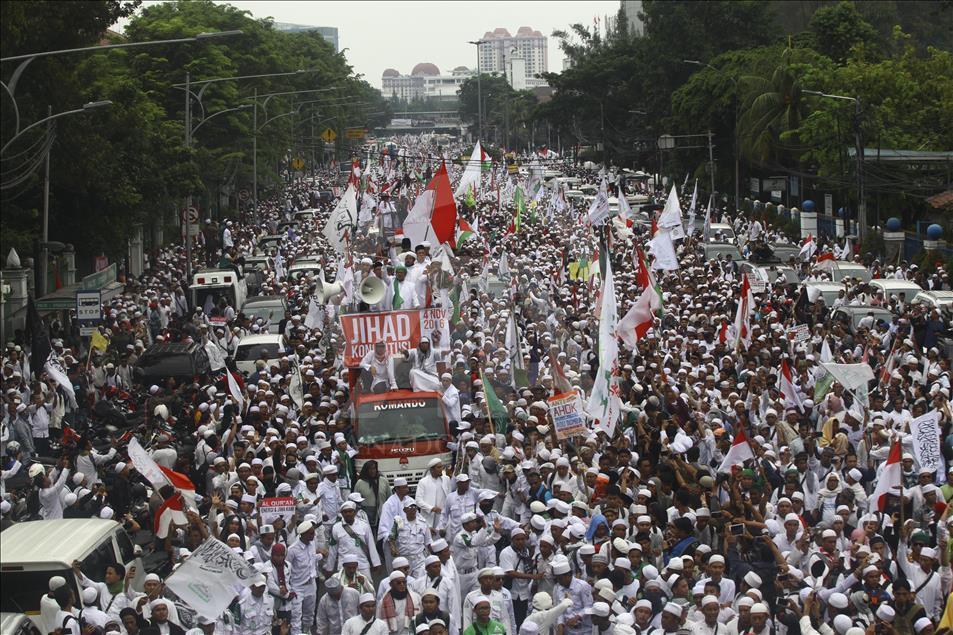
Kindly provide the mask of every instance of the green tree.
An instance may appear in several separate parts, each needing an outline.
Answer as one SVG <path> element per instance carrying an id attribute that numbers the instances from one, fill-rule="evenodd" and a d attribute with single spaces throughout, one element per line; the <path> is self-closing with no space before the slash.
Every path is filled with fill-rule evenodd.
<path id="1" fill-rule="evenodd" d="M 813 48 L 841 64 L 847 59 L 854 46 L 873 41 L 877 34 L 872 25 L 863 18 L 853 2 L 844 0 L 832 6 L 822 7 L 815 12 L 811 18 L 809 27 L 813 38 Z"/>

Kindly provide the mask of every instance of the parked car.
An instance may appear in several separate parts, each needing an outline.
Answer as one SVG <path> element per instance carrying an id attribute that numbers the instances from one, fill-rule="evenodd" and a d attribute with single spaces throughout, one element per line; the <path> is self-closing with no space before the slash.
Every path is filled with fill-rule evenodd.
<path id="1" fill-rule="evenodd" d="M 928 291 L 923 290 L 919 292 L 911 301 L 911 303 L 918 304 L 924 304 L 931 307 L 940 309 L 942 314 L 949 314 L 953 313 L 953 291 L 946 290 Z"/>
<path id="2" fill-rule="evenodd" d="M 861 264 L 848 261 L 835 261 L 833 268 L 830 271 L 833 281 L 840 282 L 847 278 L 857 279 L 864 283 L 870 282 L 871 278 L 870 270 L 865 266 Z"/>
<path id="3" fill-rule="evenodd" d="M 3 583 L 3 591 L 0 595 L 0 609 L 4 613 L 25 613 L 35 620 L 42 633 L 50 633 L 61 625 L 40 624 L 40 599 L 48 590 L 49 578 L 58 575 L 64 577 L 79 598 L 81 587 L 72 570 L 72 562 L 79 561 L 86 576 L 94 580 L 103 581 L 106 564 L 119 563 L 127 567 L 136 566 L 136 576 L 132 583 L 133 588 L 140 590 L 146 574 L 141 558 L 135 555 L 133 543 L 119 522 L 96 518 L 31 521 L 14 524 L 3 532 L 0 554 L 0 571 Z"/>
<path id="4" fill-rule="evenodd" d="M 247 317 L 252 320 L 263 319 L 268 323 L 268 333 L 275 334 L 279 333 L 279 323 L 284 317 L 287 306 L 284 296 L 276 295 L 267 295 L 248 298 L 240 311 Z"/>
<path id="5" fill-rule="evenodd" d="M 0 615 L 0 635 L 41 635 L 41 631 L 31 617 L 22 613 L 14 613 L 2 612 Z"/>
<path id="6" fill-rule="evenodd" d="M 180 342 L 157 342 L 148 348 L 138 360 L 133 371 L 137 380 L 146 385 L 163 382 L 170 377 L 184 381 L 191 381 L 193 377 L 204 375 L 209 372 L 210 366 L 208 358 L 204 348 L 197 342 L 188 343 Z"/>
<path id="7" fill-rule="evenodd" d="M 871 280 L 868 284 L 873 290 L 882 292 L 885 300 L 895 296 L 899 299 L 901 294 L 904 294 L 905 299 L 908 303 L 924 290 L 914 282 L 902 279 L 884 278 Z"/>
<path id="8" fill-rule="evenodd" d="M 806 281 L 801 284 L 808 295 L 808 301 L 812 303 L 816 302 L 818 298 L 822 298 L 826 307 L 832 307 L 835 300 L 839 297 L 842 292 L 846 292 L 846 285 L 827 281 Z"/>
<path id="9" fill-rule="evenodd" d="M 874 318 L 871 327 L 881 320 L 888 323 L 892 322 L 894 315 L 890 311 L 880 307 L 862 305 L 856 306 L 845 305 L 837 308 L 832 312 L 832 317 L 835 322 L 840 322 L 852 334 L 856 333 L 862 320 L 868 316 Z"/>
<path id="10" fill-rule="evenodd" d="M 234 357 L 237 369 L 241 372 L 249 374 L 254 373 L 256 361 L 262 359 L 268 361 L 280 358 L 287 354 L 288 344 L 283 334 L 254 334 L 245 336 L 240 340 Z"/>
<path id="11" fill-rule="evenodd" d="M 728 243 L 706 243 L 703 247 L 705 259 L 707 261 L 715 260 L 724 257 L 731 256 L 734 261 L 742 261 L 742 255 L 737 245 Z"/>

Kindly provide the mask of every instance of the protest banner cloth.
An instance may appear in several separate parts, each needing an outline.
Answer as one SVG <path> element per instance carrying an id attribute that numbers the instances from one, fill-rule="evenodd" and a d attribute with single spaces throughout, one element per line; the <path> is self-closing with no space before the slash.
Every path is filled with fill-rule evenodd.
<path id="1" fill-rule="evenodd" d="M 442 308 L 428 308 L 424 309 L 352 314 L 341 314 L 340 320 L 345 339 L 344 365 L 351 368 L 359 366 L 363 356 L 373 349 L 375 343 L 382 340 L 387 346 L 387 355 L 393 356 L 418 346 L 422 336 L 430 337 L 432 349 L 437 353 L 446 353 L 449 349 L 449 310 Z"/>
<path id="2" fill-rule="evenodd" d="M 235 598 L 237 585 L 248 587 L 259 573 L 245 559 L 238 555 L 224 543 L 214 538 L 209 538 L 196 549 L 183 562 L 165 581 L 165 585 L 200 615 L 210 620 L 217 620 Z"/>
<path id="3" fill-rule="evenodd" d="M 915 419 L 910 422 L 910 431 L 913 442 L 914 456 L 921 469 L 925 468 L 942 473 L 942 459 L 940 442 L 939 411 L 933 411 Z"/>
<path id="4" fill-rule="evenodd" d="M 260 503 L 259 514 L 263 524 L 273 524 L 273 521 L 279 517 L 283 518 L 288 524 L 296 511 L 295 499 L 292 497 L 275 497 L 273 498 L 263 498 Z"/>
<path id="5" fill-rule="evenodd" d="M 587 430 L 578 393 L 572 392 L 558 394 L 548 399 L 556 437 L 561 440 L 574 436 L 586 434 Z"/>

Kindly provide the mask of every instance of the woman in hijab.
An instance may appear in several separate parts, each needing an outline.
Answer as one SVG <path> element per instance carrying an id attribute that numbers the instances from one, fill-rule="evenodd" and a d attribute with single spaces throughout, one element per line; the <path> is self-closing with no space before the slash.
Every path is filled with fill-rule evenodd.
<path id="1" fill-rule="evenodd" d="M 290 573 L 288 564 L 286 563 L 287 547 L 281 543 L 275 543 L 272 548 L 271 555 L 271 566 L 266 575 L 268 593 L 275 597 L 275 607 L 276 616 L 290 621 L 293 601 L 292 593 L 290 589 Z"/>
<path id="2" fill-rule="evenodd" d="M 827 476 L 824 486 L 817 492 L 817 507 L 815 511 L 817 522 L 825 522 L 829 524 L 834 518 L 836 512 L 838 496 L 844 487 L 837 472 L 832 472 Z"/>
<path id="3" fill-rule="evenodd" d="M 604 544 L 609 540 L 610 534 L 610 528 L 607 520 L 603 514 L 595 514 L 592 518 L 586 533 L 586 541 L 592 543 L 598 553 Z"/>
<path id="4" fill-rule="evenodd" d="M 219 538 L 222 542 L 228 543 L 231 536 L 237 536 L 240 543 L 239 545 L 243 552 L 247 549 L 247 545 L 244 531 L 239 517 L 235 515 L 231 515 L 226 518 L 221 532 Z"/>
<path id="5" fill-rule="evenodd" d="M 391 494 L 386 478 L 381 478 L 377 461 L 370 460 L 364 463 L 355 486 L 355 492 L 360 494 L 365 499 L 361 505 L 366 514 L 370 526 L 376 530 L 381 508 Z"/>

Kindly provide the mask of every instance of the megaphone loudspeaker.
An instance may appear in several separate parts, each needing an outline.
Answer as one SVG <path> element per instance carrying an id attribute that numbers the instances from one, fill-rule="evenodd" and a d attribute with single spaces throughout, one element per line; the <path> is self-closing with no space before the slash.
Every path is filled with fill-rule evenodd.
<path id="1" fill-rule="evenodd" d="M 360 286 L 358 293 L 359 299 L 363 302 L 369 305 L 375 305 L 384 299 L 386 291 L 386 285 L 381 279 L 372 276 L 365 279 Z"/>

